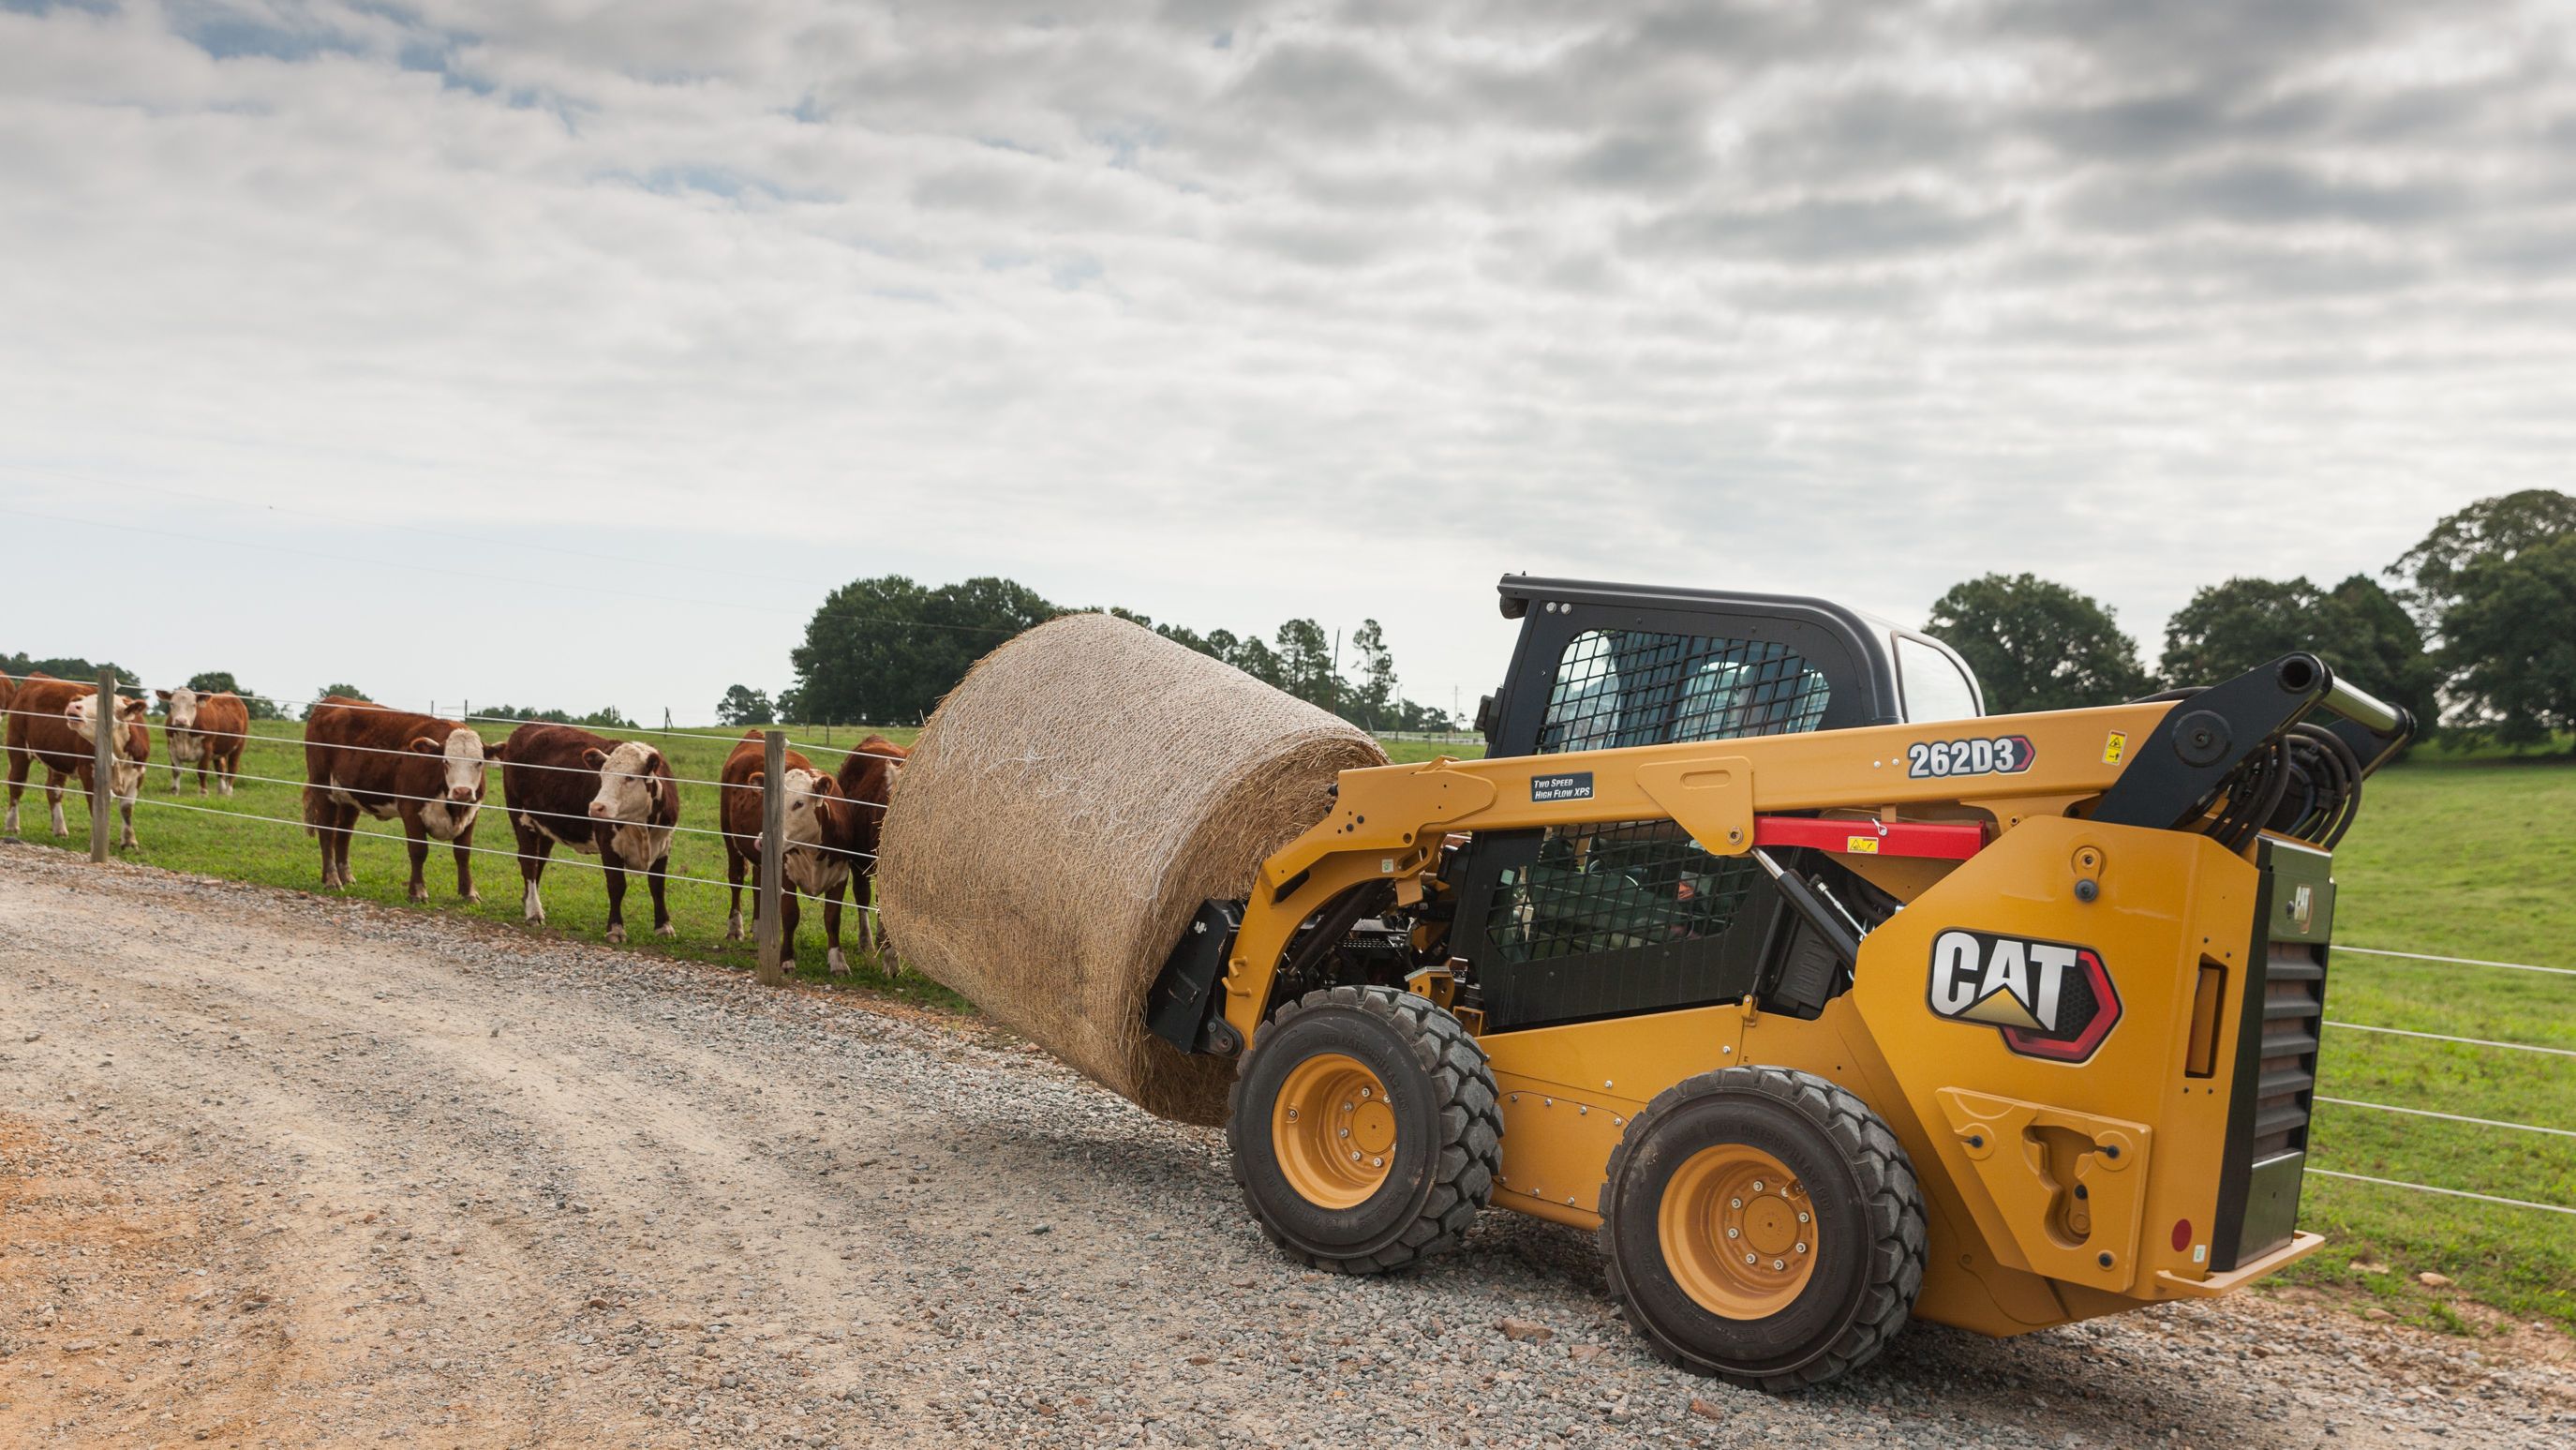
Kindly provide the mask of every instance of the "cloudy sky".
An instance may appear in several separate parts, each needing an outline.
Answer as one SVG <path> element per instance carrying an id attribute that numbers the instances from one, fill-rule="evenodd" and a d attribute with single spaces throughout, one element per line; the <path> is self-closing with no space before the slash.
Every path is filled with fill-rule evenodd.
<path id="1" fill-rule="evenodd" d="M 2576 7 L 2445 3 L 1448 4 L 738 0 L 240 0 L 0 4 L 0 522 L 12 584 L 0 648 L 113 657 L 160 679 L 218 666 L 282 694 L 345 678 L 403 704 L 470 696 L 703 718 L 726 683 L 785 684 L 787 649 L 825 586 L 862 574 L 1011 575 L 1065 603 L 1114 603 L 1201 627 L 1385 620 L 1409 693 L 1443 704 L 1493 686 L 1509 650 L 1491 587 L 1504 570 L 1824 593 L 1913 622 L 1949 582 L 1991 570 L 2036 570 L 2100 595 L 2149 646 L 2193 586 L 2233 574 L 2337 576 L 2386 564 L 2443 512 L 2508 488 L 2567 485 L 2576 377 Z"/>

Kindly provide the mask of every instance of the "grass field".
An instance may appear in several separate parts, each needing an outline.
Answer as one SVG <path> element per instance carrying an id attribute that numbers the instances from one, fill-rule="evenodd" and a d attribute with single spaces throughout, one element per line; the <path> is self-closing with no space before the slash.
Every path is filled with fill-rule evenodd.
<path id="1" fill-rule="evenodd" d="M 2360 822 L 2339 851 L 2337 940 L 2345 945 L 2576 968 L 2576 764 L 2425 755 L 2370 782 Z M 2476 1319 L 2453 1308 L 2461 1293 L 2514 1316 L 2576 1327 L 2576 1218 L 2310 1176 L 2302 1225 L 2329 1234 L 2330 1247 L 2284 1279 L 2347 1288 L 2407 1319 L 2466 1331 Z M 2576 1128 L 2576 1059 L 2327 1029 L 2320 1094 L 2484 1118 Z M 2551 1203 L 2576 1204 L 2576 1140 L 2323 1104 L 2314 1133 L 2313 1167 Z M 2576 978 L 2348 954 L 2335 958 L 2327 1015 L 2337 1021 L 2576 1049 Z M 136 817 L 142 844 L 127 859 L 309 891 L 319 883 L 318 847 L 300 828 L 299 785 L 245 780 L 232 800 L 170 795 L 159 760 Z M 669 886 L 678 942 L 656 942 L 639 880 L 629 889 L 628 924 L 638 947 L 749 970 L 753 947 L 722 942 L 727 892 L 683 881 Z M 432 852 L 429 907 L 520 925 L 518 877 L 509 829 L 493 808 L 478 826 L 475 870 L 483 904 L 460 909 L 446 851 Z M 559 849 L 546 878 L 547 933 L 597 940 L 606 923 L 599 875 Z M 402 905 L 406 870 L 397 828 L 372 821 L 351 852 L 359 896 Z M 869 944 L 868 920 L 850 914 L 843 925 L 856 985 L 954 1009 L 963 1001 L 917 976 L 888 977 Z M 262 722 L 243 770 L 292 782 L 302 773 L 295 723 Z M 677 776 L 713 780 L 738 731 L 661 740 Z M 724 853 L 716 837 L 682 833 L 671 857 L 675 874 L 722 881 Z M 808 909 L 798 943 L 798 975 L 824 981 L 819 912 Z M 682 784 L 683 825 L 713 825 L 715 787 Z M 1474 752 L 1473 747 L 1398 740 L 1389 751 L 1400 762 Z M 29 842 L 49 843 L 40 795 L 31 791 L 23 818 Z M 86 815 L 75 793 L 65 809 L 74 833 L 59 845 L 85 850 Z M 262 825 L 155 804 L 174 801 L 280 820 Z M 2414 1280 L 2424 1270 L 2457 1279 L 2458 1291 L 2431 1291 Z M 840 730 L 828 742 L 847 748 L 859 732 Z"/>
<path id="2" fill-rule="evenodd" d="M 2576 969 L 2576 764 L 2430 757 L 2385 771 L 2367 785 L 2360 820 L 2338 851 L 2336 941 L 2345 945 Z M 2328 1234 L 2330 1246 L 2292 1275 L 2293 1281 L 2356 1284 L 2406 1317 L 2460 1327 L 2445 1297 L 2418 1286 L 2413 1275 L 2429 1269 L 2452 1277 L 2474 1297 L 2517 1316 L 2576 1326 L 2576 1218 L 2311 1176 L 2306 1189 L 2302 1225 Z M 2576 1130 L 2576 1059 L 2327 1029 L 2318 1091 L 2320 1095 Z M 2335 957 L 2327 994 L 2329 1020 L 2576 1050 L 2576 977 L 2408 961 L 2345 952 Z M 2576 1206 L 2576 1140 L 2330 1105 L 2318 1107 L 2311 1163 L 2320 1168 Z"/>

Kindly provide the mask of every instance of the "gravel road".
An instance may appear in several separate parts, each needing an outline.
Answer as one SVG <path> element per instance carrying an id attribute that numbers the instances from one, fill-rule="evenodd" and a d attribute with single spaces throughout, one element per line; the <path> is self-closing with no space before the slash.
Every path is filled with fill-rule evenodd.
<path id="1" fill-rule="evenodd" d="M 816 1445 L 1435 1444 L 2565 1445 L 2576 1432 L 2576 1383 L 2563 1337 L 2526 1326 L 2477 1342 L 2368 1323 L 2315 1298 L 2238 1296 L 1994 1343 L 1919 1323 L 1871 1370 L 1785 1402 L 1678 1375 L 1649 1358 L 1616 1319 L 1589 1237 L 1495 1211 L 1459 1255 L 1399 1280 L 1349 1281 L 1291 1267 L 1264 1247 L 1228 1181 L 1219 1135 L 1156 1122 L 982 1024 L 820 990 L 757 991 L 740 973 L 335 900 L 0 848 L 0 1444 Z"/>

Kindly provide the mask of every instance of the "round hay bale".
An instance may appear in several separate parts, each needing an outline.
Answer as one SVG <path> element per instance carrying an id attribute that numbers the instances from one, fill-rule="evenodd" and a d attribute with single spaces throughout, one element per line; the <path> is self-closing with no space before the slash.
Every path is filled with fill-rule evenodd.
<path id="1" fill-rule="evenodd" d="M 906 761 L 885 822 L 877 880 L 882 923 L 904 960 L 1090 1077 L 1160 1116 L 1209 1126 L 1223 1122 L 1231 1064 L 1174 1050 L 1144 1026 L 1145 995 L 1168 953 L 1204 899 L 1247 897 L 1261 861 L 1327 814 L 1338 771 L 1386 763 L 1375 740 L 1332 715 L 1122 619 L 1080 613 L 1028 630 L 980 660 L 930 717 Z"/>

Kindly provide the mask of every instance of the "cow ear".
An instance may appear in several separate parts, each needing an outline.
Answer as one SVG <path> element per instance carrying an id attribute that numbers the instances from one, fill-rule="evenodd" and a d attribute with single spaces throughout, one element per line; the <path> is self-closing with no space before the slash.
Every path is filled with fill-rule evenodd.
<path id="1" fill-rule="evenodd" d="M 596 748 L 589 748 L 582 753 L 581 758 L 586 767 L 595 770 L 603 766 L 607 758 L 607 753 Z"/>
<path id="2" fill-rule="evenodd" d="M 166 689 L 158 689 L 154 692 L 160 700 L 167 702 L 173 698 L 173 691 Z"/>
<path id="3" fill-rule="evenodd" d="M 499 742 L 487 743 L 485 747 L 485 759 L 490 760 L 506 760 L 508 756 L 509 739 L 505 739 Z"/>
<path id="4" fill-rule="evenodd" d="M 407 747 L 410 751 L 427 755 L 443 754 L 443 743 L 422 735 L 411 740 Z"/>

